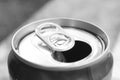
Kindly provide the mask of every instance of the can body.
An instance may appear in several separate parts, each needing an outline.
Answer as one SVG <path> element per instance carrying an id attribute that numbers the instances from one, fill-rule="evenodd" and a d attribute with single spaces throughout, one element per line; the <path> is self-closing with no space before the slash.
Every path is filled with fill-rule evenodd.
<path id="1" fill-rule="evenodd" d="M 8 58 L 8 67 L 10 75 L 11 80 L 111 80 L 112 70 L 113 62 L 113 58 L 111 53 L 107 50 L 102 54 L 103 56 L 95 60 L 90 62 L 90 63 L 82 65 L 83 66 L 73 67 L 68 69 L 63 67 L 62 68 L 58 67 L 55 67 L 54 69 L 48 66 L 46 67 L 30 62 L 24 59 L 20 56 L 19 56 L 15 50 L 19 44 L 20 38 L 22 35 L 27 34 L 27 30 L 31 31 L 36 27 L 30 28 L 30 26 L 35 26 L 39 23 L 46 22 L 46 21 L 51 22 L 49 21 L 64 25 L 65 26 L 71 26 L 78 29 L 85 28 L 86 31 L 90 32 L 94 31 L 93 32 L 92 34 L 96 33 L 97 36 L 97 34 L 99 35 L 103 38 L 105 38 L 105 35 L 104 32 L 102 35 L 101 31 L 98 30 L 100 29 L 95 29 L 94 26 L 88 23 L 79 21 L 80 20 L 63 19 L 48 19 L 50 20 L 45 20 L 36 22 L 29 25 L 26 25 L 29 27 L 25 27 L 17 32 L 19 37 L 14 37 L 18 39 L 13 40 L 13 44 L 16 48 L 11 50 L 11 51 Z M 105 47 L 107 47 L 107 40 L 105 39 L 106 40 L 102 39 L 104 40 Z M 23 29 L 26 31 L 22 32 Z M 20 32 L 21 30 L 21 33 L 18 33 Z M 82 25 L 83 27 L 80 26 Z M 78 52 L 73 52 L 76 53 Z"/>

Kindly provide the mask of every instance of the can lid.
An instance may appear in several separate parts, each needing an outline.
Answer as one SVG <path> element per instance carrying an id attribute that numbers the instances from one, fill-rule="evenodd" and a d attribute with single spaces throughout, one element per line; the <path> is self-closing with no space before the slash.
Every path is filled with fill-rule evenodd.
<path id="1" fill-rule="evenodd" d="M 47 46 L 51 49 L 57 51 L 66 51 L 70 49 L 74 46 L 75 42 L 73 38 L 63 30 L 61 26 L 57 24 L 49 22 L 46 22 L 41 24 L 35 29 L 35 33 Z"/>
<path id="2" fill-rule="evenodd" d="M 97 62 L 103 59 L 107 54 L 107 52 L 109 48 L 109 40 L 106 34 L 106 33 L 97 27 L 89 23 L 78 20 L 70 19 L 49 19 L 47 20 L 41 20 L 33 22 L 27 25 L 26 25 L 18 30 L 14 35 L 12 40 L 12 44 L 13 52 L 14 50 L 16 55 L 21 61 L 22 59 L 25 63 L 38 68 L 41 67 L 45 68 L 54 69 L 56 68 L 60 70 L 67 69 L 71 70 L 72 69 L 79 68 L 94 64 L 94 62 Z M 52 54 L 52 50 L 51 52 L 48 48 L 46 50 L 46 46 L 48 47 L 49 43 L 48 45 L 46 44 L 44 45 L 43 43 L 43 47 L 40 45 L 38 44 L 36 47 L 36 44 L 41 42 L 41 43 L 45 40 L 41 41 L 42 39 L 42 38 L 34 32 L 38 27 L 38 31 L 39 33 L 39 28 L 42 28 L 42 23 L 47 23 L 52 22 L 54 24 L 55 22 L 57 26 L 61 25 L 60 27 L 62 26 L 64 30 L 63 29 L 63 34 L 64 36 L 62 36 L 63 37 L 62 39 L 64 39 L 64 37 L 65 36 L 67 36 L 74 40 L 80 40 L 89 44 L 92 49 L 91 54 L 86 57 L 83 59 L 76 61 L 68 63 L 66 63 L 55 60 L 51 54 Z M 53 50 L 61 50 L 61 47 L 60 49 L 55 47 L 56 48 L 51 47 L 51 44 L 53 45 L 57 38 L 56 37 L 59 32 L 57 32 L 58 27 L 53 26 L 49 28 L 48 26 L 46 29 L 46 27 L 42 29 L 43 31 L 48 32 L 48 36 L 47 40 L 52 40 L 49 38 L 55 39 L 55 41 L 54 39 L 52 44 L 51 41 L 49 47 Z M 64 34 L 64 31 L 68 33 L 67 35 Z M 50 34 L 50 32 L 53 33 L 58 33 L 56 34 Z M 71 50 L 72 46 L 69 49 Z M 87 31 L 88 33 L 87 35 L 86 33 Z M 43 52 L 41 51 L 45 51 L 45 53 Z M 85 34 L 84 32 L 81 31 L 85 31 Z M 60 34 L 60 38 L 61 38 L 61 35 Z M 37 39 L 33 38 L 36 37 Z M 68 35 L 69 33 L 70 35 L 70 36 Z M 61 40 L 60 43 L 62 43 Z M 66 52 L 65 55 L 67 55 Z M 80 53 L 81 55 L 83 54 L 81 53 Z M 42 37 L 46 37 L 44 36 L 43 36 Z M 74 47 L 74 42 L 73 45 Z M 35 44 L 34 43 L 35 40 Z M 32 43 L 33 41 L 33 45 Z M 45 45 L 45 49 L 44 47 Z M 64 50 L 67 50 L 68 48 L 67 49 Z M 58 24 L 60 25 L 57 25 Z M 37 40 L 39 41 L 36 41 Z M 36 51 L 38 52 L 35 52 Z"/>

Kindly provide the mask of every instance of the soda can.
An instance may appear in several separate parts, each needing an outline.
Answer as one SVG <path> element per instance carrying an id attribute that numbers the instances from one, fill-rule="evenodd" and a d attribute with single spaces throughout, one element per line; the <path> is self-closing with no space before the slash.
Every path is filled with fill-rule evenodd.
<path id="1" fill-rule="evenodd" d="M 113 57 L 109 49 L 110 42 L 108 37 L 106 33 L 103 30 L 96 26 L 87 22 L 82 21 L 80 20 L 65 18 L 51 18 L 53 19 L 49 19 L 39 20 L 26 25 L 19 29 L 14 35 L 12 39 L 12 49 L 8 57 L 8 66 L 10 77 L 11 80 L 111 80 L 112 74 L 113 61 Z"/>

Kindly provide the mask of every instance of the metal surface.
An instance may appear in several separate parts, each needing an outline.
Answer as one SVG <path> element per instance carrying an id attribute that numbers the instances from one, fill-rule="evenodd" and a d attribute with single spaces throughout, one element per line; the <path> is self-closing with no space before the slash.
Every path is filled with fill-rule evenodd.
<path id="1" fill-rule="evenodd" d="M 13 38 L 12 43 L 12 49 L 8 59 L 8 65 L 10 76 L 12 80 L 110 80 L 111 78 L 113 62 L 113 58 L 110 52 L 109 51 L 109 42 L 108 38 L 104 32 L 102 30 L 95 26 L 88 23 L 77 20 L 69 19 L 58 18 L 60 19 L 54 19 L 42 20 L 34 22 L 23 27 L 16 32 Z M 20 56 L 19 47 L 19 45 L 23 38 L 24 37 L 29 34 L 33 33 L 34 32 L 33 30 L 40 24 L 45 22 L 51 22 L 56 23 L 62 26 L 77 29 L 79 32 L 79 30 L 83 30 L 93 35 L 100 41 L 102 48 L 99 53 L 96 57 L 88 57 L 88 59 L 83 59 L 77 62 L 65 62 L 65 64 L 69 64 L 73 63 L 75 65 L 68 66 L 67 67 L 65 66 L 49 66 L 51 65 L 46 66 L 29 61 L 24 58 Z M 93 52 L 94 51 L 92 46 L 94 46 L 93 44 L 91 45 L 92 44 L 88 43 L 92 48 Z M 76 65 L 74 63 L 78 63 L 81 62 L 79 65 Z M 79 53 L 74 51 L 74 54 Z M 62 62 L 61 62 L 58 60 L 60 63 L 64 63 Z M 88 42 L 90 41 L 92 40 L 88 40 Z M 91 51 L 90 55 L 92 53 Z M 83 62 L 81 61 L 83 60 Z M 83 41 L 84 43 L 84 40 Z"/>

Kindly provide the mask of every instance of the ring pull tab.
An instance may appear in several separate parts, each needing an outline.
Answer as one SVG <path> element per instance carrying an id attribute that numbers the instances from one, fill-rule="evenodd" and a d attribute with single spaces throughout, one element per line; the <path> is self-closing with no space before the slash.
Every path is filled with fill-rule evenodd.
<path id="1" fill-rule="evenodd" d="M 61 26 L 57 24 L 49 22 L 45 22 L 47 23 L 44 23 L 40 25 L 35 29 L 35 33 L 47 46 L 53 50 L 58 51 L 66 51 L 70 49 L 74 46 L 75 42 L 73 38 L 68 34 L 67 34 Z"/>

